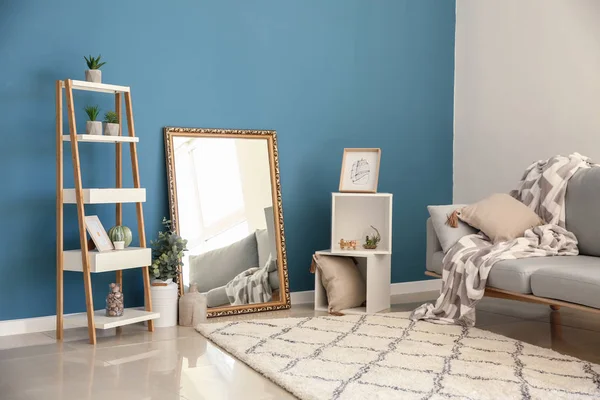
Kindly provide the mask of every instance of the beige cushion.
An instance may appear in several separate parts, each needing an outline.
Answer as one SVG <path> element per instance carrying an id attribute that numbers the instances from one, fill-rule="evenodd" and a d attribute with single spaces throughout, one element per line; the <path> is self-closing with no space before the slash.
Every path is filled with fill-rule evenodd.
<path id="1" fill-rule="evenodd" d="M 460 219 L 470 225 L 482 231 L 494 243 L 511 240 L 518 237 L 522 237 L 526 230 L 544 223 L 541 219 L 535 212 L 519 201 L 507 194 L 494 194 L 484 199 L 461 209 L 458 214 Z"/>
<path id="2" fill-rule="evenodd" d="M 321 281 L 327 294 L 329 312 L 339 312 L 345 309 L 357 307 L 361 306 L 366 300 L 366 285 L 360 272 L 351 257 L 345 257 L 322 255 L 314 254 L 314 260 L 321 277 Z"/>

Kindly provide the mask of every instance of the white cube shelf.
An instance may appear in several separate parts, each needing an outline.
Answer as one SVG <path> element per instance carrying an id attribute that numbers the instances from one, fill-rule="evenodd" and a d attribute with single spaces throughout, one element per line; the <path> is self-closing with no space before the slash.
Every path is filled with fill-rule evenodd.
<path id="1" fill-rule="evenodd" d="M 126 203 L 146 202 L 146 190 L 143 188 L 94 188 L 92 189 L 83 189 L 83 198 L 84 204 L 103 204 Z M 75 189 L 63 189 L 63 204 L 76 204 L 76 198 Z"/>
<path id="2" fill-rule="evenodd" d="M 392 211 L 393 195 L 388 193 L 365 194 L 361 193 L 332 193 L 332 224 L 331 251 L 337 254 L 348 254 L 361 255 L 392 254 Z M 365 240 L 365 235 L 372 232 L 371 226 L 375 227 L 380 231 L 381 241 L 376 250 L 367 250 L 362 247 Z M 339 243 L 340 239 L 357 241 L 357 250 L 342 250 Z"/>
<path id="3" fill-rule="evenodd" d="M 122 250 L 115 250 L 103 252 L 99 252 L 95 250 L 88 252 L 90 260 L 90 272 L 95 273 L 135 268 L 151 265 L 152 252 L 151 248 L 128 247 Z M 64 261 L 63 268 L 67 271 L 74 271 L 83 272 L 81 250 L 68 250 L 63 252 Z"/>
<path id="4" fill-rule="evenodd" d="M 343 310 L 340 312 L 344 314 L 373 314 L 390 308 L 391 255 L 361 255 L 358 251 L 352 254 L 342 253 L 332 253 L 330 249 L 322 251 L 317 251 L 316 254 L 331 255 L 336 255 L 350 257 L 354 257 L 357 261 L 359 270 L 365 281 L 366 287 L 366 306 Z M 328 304 L 327 295 L 322 283 L 318 267 L 315 273 L 315 310 L 328 312 Z"/>

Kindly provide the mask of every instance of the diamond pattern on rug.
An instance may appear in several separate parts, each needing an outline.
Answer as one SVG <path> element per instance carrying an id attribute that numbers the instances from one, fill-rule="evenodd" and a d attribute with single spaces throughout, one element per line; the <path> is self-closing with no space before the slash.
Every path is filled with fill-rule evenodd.
<path id="1" fill-rule="evenodd" d="M 600 366 L 475 328 L 441 325 L 423 321 L 415 322 L 409 320 L 410 313 L 390 313 L 367 316 L 292 318 L 269 320 L 251 320 L 222 323 L 200 324 L 197 330 L 235 356 L 303 400 L 399 399 L 425 399 L 429 400 L 458 399 L 600 399 Z"/>

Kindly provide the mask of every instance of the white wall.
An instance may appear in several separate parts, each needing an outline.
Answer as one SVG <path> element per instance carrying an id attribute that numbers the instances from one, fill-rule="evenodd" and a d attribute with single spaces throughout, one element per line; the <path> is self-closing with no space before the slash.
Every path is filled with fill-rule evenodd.
<path id="1" fill-rule="evenodd" d="M 240 172 L 246 215 L 250 231 L 267 228 L 264 208 L 272 206 L 272 197 L 268 145 L 267 140 L 249 139 L 236 139 L 236 147 Z"/>
<path id="2" fill-rule="evenodd" d="M 507 191 L 516 185 L 526 167 L 533 161 L 576 151 L 600 163 L 600 0 L 457 0 L 455 90 L 454 189 L 454 202 L 468 202 L 475 201 L 494 192 Z"/>

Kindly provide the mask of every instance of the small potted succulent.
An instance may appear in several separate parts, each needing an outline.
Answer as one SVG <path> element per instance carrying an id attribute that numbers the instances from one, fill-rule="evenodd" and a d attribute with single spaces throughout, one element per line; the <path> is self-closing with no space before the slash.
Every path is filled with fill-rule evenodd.
<path id="1" fill-rule="evenodd" d="M 90 135 L 102 135 L 102 122 L 96 120 L 98 116 L 100 111 L 99 106 L 95 105 L 93 106 L 86 106 L 84 109 L 89 119 L 86 123 L 86 133 Z"/>
<path id="2" fill-rule="evenodd" d="M 127 247 L 131 244 L 132 240 L 132 234 L 131 229 L 125 226 L 116 225 L 109 229 L 107 233 L 111 241 L 115 244 L 115 242 L 123 242 L 123 248 Z M 114 246 L 117 247 L 117 245 Z"/>
<path id="3" fill-rule="evenodd" d="M 365 243 L 363 244 L 363 248 L 365 249 L 372 250 L 376 249 L 378 245 L 381 240 L 381 237 L 379 231 L 373 226 L 370 227 L 373 229 L 373 233 L 365 235 Z"/>
<path id="4" fill-rule="evenodd" d="M 104 116 L 104 130 L 105 134 L 112 136 L 119 136 L 119 119 L 117 113 L 113 111 L 107 111 Z"/>
<path id="5" fill-rule="evenodd" d="M 86 81 L 91 82 L 98 83 L 102 83 L 102 74 L 100 68 L 107 63 L 105 62 L 101 62 L 101 55 L 94 57 L 90 55 L 89 58 L 84 56 L 84 58 L 87 64 L 88 68 L 85 72 Z"/>

